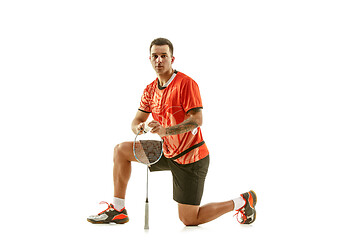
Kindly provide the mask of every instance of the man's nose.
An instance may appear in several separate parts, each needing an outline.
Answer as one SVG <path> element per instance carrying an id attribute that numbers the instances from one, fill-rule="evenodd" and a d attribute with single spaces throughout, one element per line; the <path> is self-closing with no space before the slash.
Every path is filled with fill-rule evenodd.
<path id="1" fill-rule="evenodd" d="M 156 62 L 159 63 L 163 62 L 162 61 L 162 58 L 159 56 L 160 57 L 156 58 Z"/>

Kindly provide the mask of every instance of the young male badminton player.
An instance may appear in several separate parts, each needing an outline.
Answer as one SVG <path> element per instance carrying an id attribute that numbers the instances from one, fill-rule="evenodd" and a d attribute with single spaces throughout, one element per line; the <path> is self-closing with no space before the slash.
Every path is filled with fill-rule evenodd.
<path id="1" fill-rule="evenodd" d="M 203 107 L 198 85 L 193 79 L 181 72 L 176 71 L 172 67 L 174 60 L 172 43 L 166 38 L 157 38 L 150 44 L 150 61 L 157 75 L 157 79 L 147 85 L 142 96 L 139 108 L 132 123 L 132 130 L 135 134 L 144 127 L 144 123 L 151 113 L 154 120 L 149 123 L 152 132 L 158 134 L 163 140 L 163 156 L 159 161 L 150 167 L 151 172 L 157 171 L 170 170 L 173 177 L 173 198 L 178 204 L 179 219 L 187 226 L 202 224 L 211 221 L 228 212 L 233 211 L 241 224 L 249 224 L 255 221 L 256 215 L 255 207 L 257 199 L 254 191 L 247 192 L 234 199 L 222 202 L 212 203 L 201 206 L 200 205 L 209 164 L 209 152 L 203 139 L 200 127 L 202 123 L 202 111 Z M 99 214 L 88 217 L 88 221 L 92 223 L 125 223 L 129 221 L 125 206 L 125 197 L 127 185 L 131 174 L 131 162 L 136 161 L 133 152 L 133 142 L 123 142 L 114 148 L 114 166 L 113 170 L 114 190 L 114 197 L 113 204 L 108 204 L 108 208 Z"/>

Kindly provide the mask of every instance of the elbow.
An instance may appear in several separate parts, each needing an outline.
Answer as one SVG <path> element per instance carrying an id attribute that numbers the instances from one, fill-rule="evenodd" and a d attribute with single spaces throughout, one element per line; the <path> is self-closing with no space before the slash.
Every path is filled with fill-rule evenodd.
<path id="1" fill-rule="evenodd" d="M 201 127 L 203 123 L 203 119 L 201 117 L 200 119 L 197 119 L 197 122 L 196 120 L 198 127 Z"/>
<path id="2" fill-rule="evenodd" d="M 203 118 L 201 112 L 199 113 L 201 114 L 197 114 L 195 118 L 196 124 L 197 122 L 198 127 L 201 127 L 203 123 Z"/>
<path id="3" fill-rule="evenodd" d="M 200 127 L 202 126 L 203 122 L 203 118 L 202 113 L 200 108 L 198 109 L 194 109 L 190 110 L 187 114 L 188 114 L 190 118 L 189 120 L 194 123 L 195 126 L 196 124 L 195 128 Z"/>

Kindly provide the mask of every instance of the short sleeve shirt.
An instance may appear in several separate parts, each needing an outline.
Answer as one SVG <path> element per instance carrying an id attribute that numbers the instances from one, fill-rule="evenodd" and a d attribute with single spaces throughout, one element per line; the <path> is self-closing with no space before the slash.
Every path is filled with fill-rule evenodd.
<path id="1" fill-rule="evenodd" d="M 159 85 L 158 79 L 155 80 L 146 87 L 143 93 L 140 104 L 139 110 L 144 112 L 151 113 L 154 120 L 158 121 L 164 128 L 176 125 L 181 123 L 189 117 L 187 114 L 190 110 L 203 107 L 198 85 L 192 78 L 180 72 L 175 72 L 175 77 L 165 89 Z M 197 128 L 196 130 L 176 135 L 167 136 L 163 137 L 164 142 L 163 147 L 164 156 L 173 160 L 180 164 L 187 164 L 195 162 L 204 158 L 209 155 L 208 150 L 202 136 L 201 129 Z"/>

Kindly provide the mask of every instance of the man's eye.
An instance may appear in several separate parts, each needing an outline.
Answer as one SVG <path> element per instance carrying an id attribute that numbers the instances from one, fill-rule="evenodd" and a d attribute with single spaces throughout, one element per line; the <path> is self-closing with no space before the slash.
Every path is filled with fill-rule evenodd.
<path id="1" fill-rule="evenodd" d="M 165 58 L 166 58 L 166 55 L 163 55 L 160 57 Z"/>
<path id="2" fill-rule="evenodd" d="M 159 57 L 157 55 L 153 55 L 154 60 L 155 59 Z"/>

